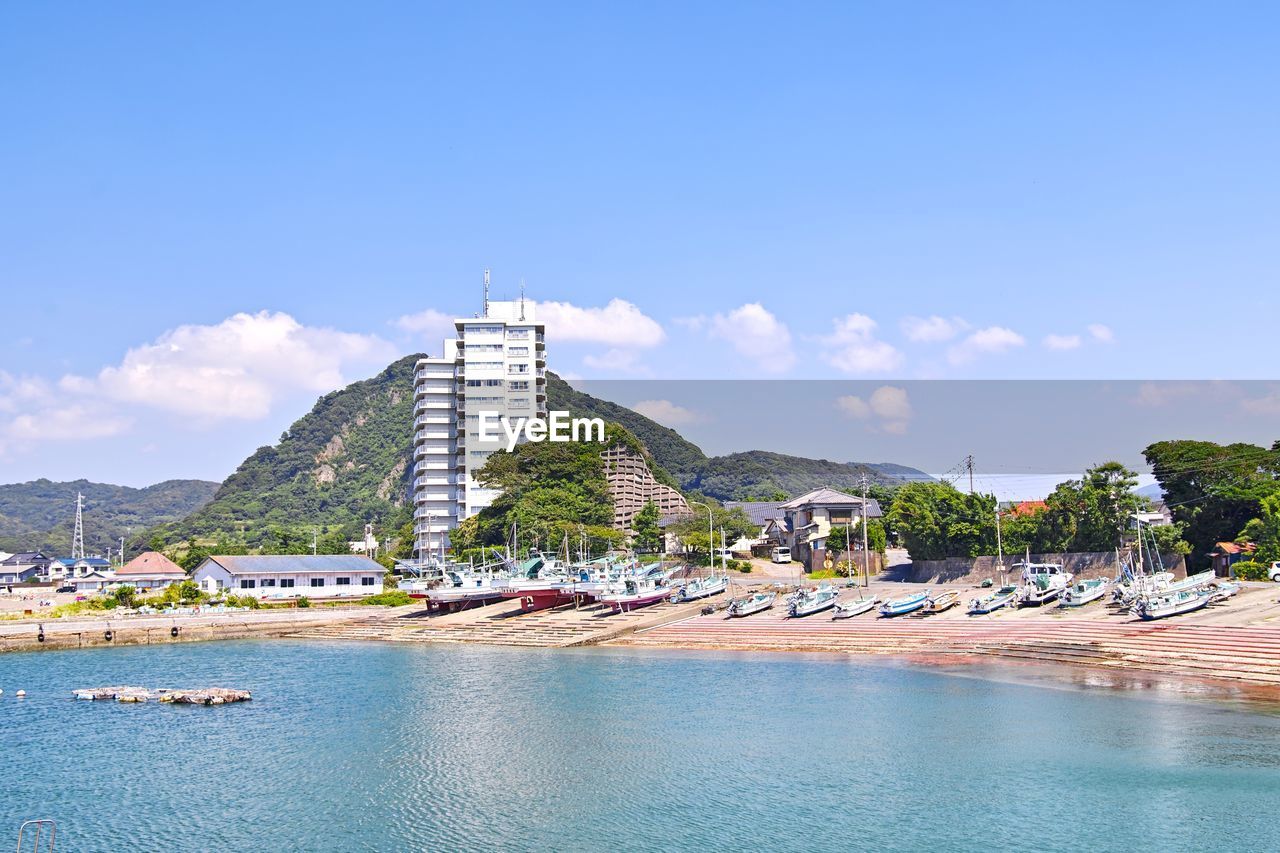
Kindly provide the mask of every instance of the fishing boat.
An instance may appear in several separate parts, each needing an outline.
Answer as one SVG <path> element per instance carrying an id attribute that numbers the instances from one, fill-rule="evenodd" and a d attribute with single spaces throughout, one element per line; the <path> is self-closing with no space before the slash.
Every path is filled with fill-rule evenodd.
<path id="1" fill-rule="evenodd" d="M 843 602 L 837 602 L 834 606 L 832 620 L 849 618 L 871 611 L 879 602 L 877 595 L 864 599 L 859 599 Z"/>
<path id="2" fill-rule="evenodd" d="M 1194 588 L 1156 594 L 1139 598 L 1134 607 L 1136 614 L 1144 620 L 1153 620 L 1191 612 L 1205 607 L 1210 602 L 1211 594 L 1203 588 Z"/>
<path id="3" fill-rule="evenodd" d="M 1091 578 L 1076 581 L 1061 594 L 1059 607 L 1079 607 L 1101 598 L 1107 593 L 1108 581 L 1104 578 Z"/>
<path id="4" fill-rule="evenodd" d="M 976 598 L 971 601 L 967 612 L 972 615 L 983 615 L 991 613 L 1016 601 L 1019 587 L 1010 585 L 1006 585 Z"/>
<path id="5" fill-rule="evenodd" d="M 457 611 L 503 598 L 501 589 L 511 581 L 509 577 L 491 572 L 474 572 L 454 570 L 445 570 L 444 580 L 434 588 L 426 591 L 423 595 L 431 608 L 450 611 Z"/>
<path id="6" fill-rule="evenodd" d="M 903 597 L 886 601 L 878 608 L 878 612 L 881 617 L 895 617 L 917 611 L 924 607 L 928 603 L 929 591 L 925 591 Z"/>
<path id="7" fill-rule="evenodd" d="M 1021 568 L 1022 585 L 1019 590 L 1017 601 L 1018 606 L 1039 606 L 1055 599 L 1069 586 L 1072 580 L 1072 575 L 1064 571 L 1062 564 L 1052 563 L 1032 563 L 1028 558 L 1026 562 L 1015 564 L 1014 568 Z"/>
<path id="8" fill-rule="evenodd" d="M 632 578 L 625 581 L 622 593 L 611 593 L 602 595 L 599 600 L 612 608 L 614 612 L 627 612 L 656 603 L 668 598 L 671 593 L 671 587 L 664 577 L 649 576 L 642 578 Z"/>
<path id="9" fill-rule="evenodd" d="M 921 609 L 923 613 L 931 614 L 940 613 L 959 603 L 960 596 L 960 592 L 956 590 L 946 590 L 936 595 L 928 596 L 925 606 Z"/>
<path id="10" fill-rule="evenodd" d="M 776 592 L 757 592 L 749 596 L 732 601 L 729 606 L 726 618 L 744 617 L 761 612 L 772 607 L 776 598 Z"/>
<path id="11" fill-rule="evenodd" d="M 829 583 L 825 582 L 812 589 L 802 589 L 788 600 L 788 612 L 790 617 L 797 618 L 806 616 L 834 607 L 839 592 Z"/>
<path id="12" fill-rule="evenodd" d="M 670 596 L 672 603 L 692 601 L 718 594 L 727 590 L 729 582 L 728 576 L 717 576 L 713 574 L 706 577 L 695 578 L 679 587 Z"/>

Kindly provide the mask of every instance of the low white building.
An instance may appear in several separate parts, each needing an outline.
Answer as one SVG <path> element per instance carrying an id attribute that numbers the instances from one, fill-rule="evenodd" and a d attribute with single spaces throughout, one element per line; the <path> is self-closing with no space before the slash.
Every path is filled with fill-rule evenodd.
<path id="1" fill-rule="evenodd" d="M 86 574 L 73 577 L 66 578 L 65 582 L 75 587 L 76 594 L 100 594 L 106 592 L 118 582 L 114 572 L 93 570 Z"/>
<path id="2" fill-rule="evenodd" d="M 305 596 L 309 598 L 355 598 L 382 593 L 385 568 L 368 557 L 357 555 L 258 555 L 254 556 L 210 556 L 196 568 L 192 577 L 207 593 L 229 592 L 238 595 L 251 595 L 263 599 Z"/>

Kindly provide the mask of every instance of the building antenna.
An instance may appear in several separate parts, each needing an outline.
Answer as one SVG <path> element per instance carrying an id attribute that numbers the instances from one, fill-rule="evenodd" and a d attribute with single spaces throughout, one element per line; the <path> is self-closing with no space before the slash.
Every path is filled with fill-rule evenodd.
<path id="1" fill-rule="evenodd" d="M 72 559 L 84 559 L 85 555 L 82 512 L 83 506 L 83 495 L 78 491 L 76 501 L 76 512 L 71 555 Z"/>
<path id="2" fill-rule="evenodd" d="M 525 288 L 524 279 L 521 277 L 520 284 L 520 311 L 519 318 L 521 322 L 525 321 Z"/>
<path id="3" fill-rule="evenodd" d="M 489 303 L 490 271 L 487 267 L 484 271 L 484 282 L 483 305 L 482 317 L 488 318 Z"/>

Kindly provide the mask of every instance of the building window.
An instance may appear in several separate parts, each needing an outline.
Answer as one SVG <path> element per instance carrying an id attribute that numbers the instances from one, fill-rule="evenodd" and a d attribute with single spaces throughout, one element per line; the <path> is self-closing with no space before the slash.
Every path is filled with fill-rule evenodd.
<path id="1" fill-rule="evenodd" d="M 475 325 L 468 324 L 463 326 L 464 331 L 464 335 L 470 333 L 495 334 L 499 334 L 503 332 L 504 327 L 500 325 L 483 325 L 479 324 Z"/>
<path id="2" fill-rule="evenodd" d="M 256 585 L 256 581 L 252 579 L 241 579 L 239 582 L 239 588 L 244 589 L 253 589 Z"/>
<path id="3" fill-rule="evenodd" d="M 515 346 L 509 348 L 508 355 L 514 357 L 527 357 L 529 354 L 529 348 L 526 346 Z"/>
<path id="4" fill-rule="evenodd" d="M 281 578 L 279 584 L 281 588 L 293 588 L 295 585 L 295 579 L 291 578 Z"/>
<path id="5" fill-rule="evenodd" d="M 508 382 L 508 389 L 514 391 L 529 391 L 529 382 L 526 380 L 513 380 Z"/>
<path id="6" fill-rule="evenodd" d="M 509 329 L 507 333 L 508 340 L 527 340 L 530 334 L 530 330 L 526 328 L 519 328 L 517 329 Z"/>
<path id="7" fill-rule="evenodd" d="M 336 585 L 350 585 L 350 577 L 336 577 Z"/>
<path id="8" fill-rule="evenodd" d="M 512 364 L 508 366 L 508 374 L 515 375 L 527 374 L 529 371 L 529 365 L 525 364 Z"/>
<path id="9" fill-rule="evenodd" d="M 314 588 L 317 587 L 322 587 L 326 584 L 324 578 L 310 578 L 310 586 Z"/>
<path id="10" fill-rule="evenodd" d="M 530 403 L 528 398 L 512 398 L 509 403 L 510 408 L 517 409 L 522 409 L 529 408 Z"/>
<path id="11" fill-rule="evenodd" d="M 372 576 L 363 576 L 361 579 L 361 586 L 374 586 L 376 583 L 376 578 Z"/>
<path id="12" fill-rule="evenodd" d="M 467 369 L 500 368 L 504 362 L 500 361 L 469 361 L 465 364 Z"/>
<path id="13" fill-rule="evenodd" d="M 261 587 L 276 587 L 276 579 L 263 579 L 261 583 Z"/>

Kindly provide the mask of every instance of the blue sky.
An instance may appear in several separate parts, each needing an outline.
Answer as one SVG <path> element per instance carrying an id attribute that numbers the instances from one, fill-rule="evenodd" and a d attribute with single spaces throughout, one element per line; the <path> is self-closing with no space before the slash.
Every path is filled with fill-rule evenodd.
<path id="1" fill-rule="evenodd" d="M 270 442 L 323 391 L 374 372 L 397 355 L 438 346 L 439 317 L 477 309 L 481 269 L 493 268 L 495 295 L 515 295 L 523 278 L 531 298 L 553 303 L 551 367 L 581 378 L 1006 378 L 1273 378 L 1275 342 L 1251 323 L 1277 311 L 1279 70 L 1272 53 L 1280 12 L 1266 3 L 456 4 L 275 4 L 7 4 L 1 12 L 0 277 L 6 328 L 0 348 L 0 480 L 85 477 L 136 484 L 177 476 L 222 477 L 255 446 Z"/>

